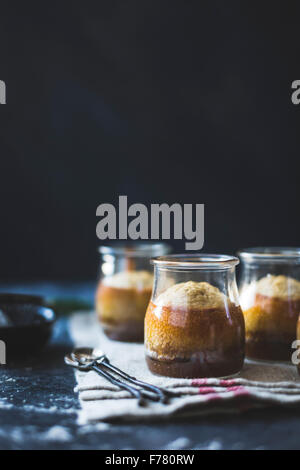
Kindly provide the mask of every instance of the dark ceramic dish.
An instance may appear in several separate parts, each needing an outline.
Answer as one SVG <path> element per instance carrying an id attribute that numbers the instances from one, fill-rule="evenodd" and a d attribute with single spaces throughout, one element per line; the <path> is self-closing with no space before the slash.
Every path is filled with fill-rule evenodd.
<path id="1" fill-rule="evenodd" d="M 7 359 L 24 357 L 38 352 L 46 344 L 50 337 L 55 319 L 55 315 L 53 310 L 43 305 L 43 298 L 38 296 L 25 295 L 21 294 L 0 294 L 0 339 L 5 343 L 6 349 L 6 355 Z"/>

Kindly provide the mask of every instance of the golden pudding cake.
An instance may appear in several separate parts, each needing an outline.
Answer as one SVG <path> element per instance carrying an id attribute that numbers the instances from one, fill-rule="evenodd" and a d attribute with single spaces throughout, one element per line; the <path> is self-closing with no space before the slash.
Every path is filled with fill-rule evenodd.
<path id="1" fill-rule="evenodd" d="M 267 275 L 248 288 L 254 290 L 254 303 L 250 308 L 244 309 L 244 313 L 246 329 L 246 354 L 250 357 L 268 360 L 290 360 L 292 352 L 291 345 L 296 337 L 296 328 L 300 310 L 300 282 L 290 277 L 281 275 L 277 276 L 271 275 Z M 241 295 L 247 295 L 247 287 Z"/>
<path id="2" fill-rule="evenodd" d="M 147 271 L 124 271 L 108 277 L 104 278 L 99 284 L 96 295 L 96 309 L 98 316 L 106 334 L 112 339 L 123 341 L 143 342 L 144 330 L 144 319 L 146 310 L 151 296 L 153 281 L 153 275 Z"/>
<path id="3" fill-rule="evenodd" d="M 158 296 L 155 302 L 150 302 L 145 319 L 145 336 L 146 358 L 149 369 L 154 373 L 166 376 L 191 378 L 195 377 L 226 376 L 236 373 L 242 368 L 244 357 L 244 320 L 241 308 L 233 303 L 215 287 L 206 282 L 196 282 L 190 281 L 173 285 Z"/>

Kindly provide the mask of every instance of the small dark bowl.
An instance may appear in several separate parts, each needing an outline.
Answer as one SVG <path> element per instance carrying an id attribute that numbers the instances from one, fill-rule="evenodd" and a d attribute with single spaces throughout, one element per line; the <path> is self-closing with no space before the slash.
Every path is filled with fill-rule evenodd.
<path id="1" fill-rule="evenodd" d="M 21 294 L 0 294 L 0 339 L 5 343 L 6 351 L 6 359 L 13 359 L 35 354 L 44 347 L 50 338 L 55 318 L 55 314 L 53 310 L 43 305 L 43 298 L 38 296 L 25 295 Z"/>

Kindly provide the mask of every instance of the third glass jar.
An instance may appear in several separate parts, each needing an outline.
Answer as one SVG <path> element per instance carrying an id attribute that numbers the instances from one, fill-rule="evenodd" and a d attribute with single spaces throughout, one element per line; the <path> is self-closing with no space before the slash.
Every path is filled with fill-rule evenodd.
<path id="1" fill-rule="evenodd" d="M 251 358 L 265 360 L 279 360 L 290 361 L 292 353 L 292 343 L 296 338 L 296 328 L 300 310 L 300 248 L 264 247 L 245 249 L 238 253 L 242 262 L 242 269 L 240 285 L 240 300 L 245 319 L 246 331 L 246 355 Z"/>

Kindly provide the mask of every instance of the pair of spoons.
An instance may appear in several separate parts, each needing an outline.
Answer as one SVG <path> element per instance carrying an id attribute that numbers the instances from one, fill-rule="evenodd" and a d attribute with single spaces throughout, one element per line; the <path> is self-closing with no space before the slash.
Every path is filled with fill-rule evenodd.
<path id="1" fill-rule="evenodd" d="M 131 396 L 137 398 L 139 406 L 144 406 L 147 402 L 147 400 L 164 403 L 167 403 L 169 398 L 178 395 L 173 392 L 161 388 L 139 380 L 131 376 L 117 367 L 111 364 L 109 360 L 105 354 L 97 355 L 93 354 L 93 349 L 89 348 L 77 348 L 72 352 L 65 356 L 65 363 L 70 366 L 82 371 L 86 371 L 93 370 L 113 384 L 121 389 L 129 392 Z"/>

